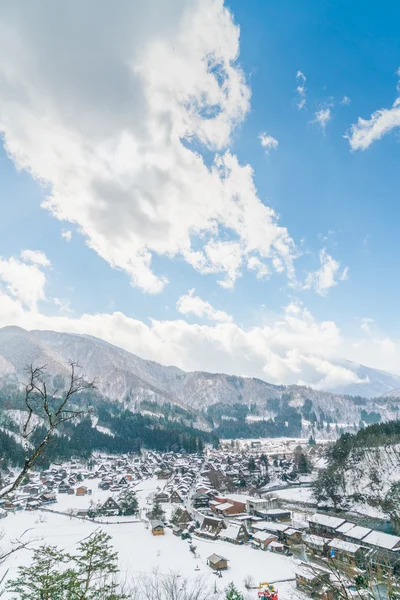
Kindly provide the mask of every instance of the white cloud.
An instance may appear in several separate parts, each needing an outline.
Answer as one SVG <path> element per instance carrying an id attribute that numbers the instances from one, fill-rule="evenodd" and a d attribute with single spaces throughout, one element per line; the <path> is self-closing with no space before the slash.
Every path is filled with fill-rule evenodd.
<path id="1" fill-rule="evenodd" d="M 62 230 L 61 236 L 65 241 L 70 242 L 72 238 L 72 231 L 70 230 Z"/>
<path id="2" fill-rule="evenodd" d="M 265 150 L 266 154 L 268 154 L 271 149 L 275 149 L 277 148 L 279 143 L 278 142 L 275 138 L 265 132 L 261 134 L 260 134 L 259 138 L 262 146 Z"/>
<path id="3" fill-rule="evenodd" d="M 1 292 L 1 284 L 3 284 L 3 290 L 5 290 L 16 300 L 21 303 L 21 307 L 29 308 L 31 310 L 36 310 L 38 301 L 46 299 L 45 292 L 46 277 L 37 264 L 26 264 L 13 257 L 8 259 L 0 257 L 0 294 Z M 5 303 L 10 304 L 10 298 Z"/>
<path id="4" fill-rule="evenodd" d="M 212 321 L 223 322 L 227 323 L 233 321 L 232 317 L 224 311 L 215 309 L 209 302 L 204 300 L 198 296 L 194 296 L 195 290 L 191 289 L 186 295 L 182 295 L 178 300 L 176 304 L 177 309 L 180 313 L 185 315 L 192 314 L 198 317 L 205 318 Z"/>
<path id="5" fill-rule="evenodd" d="M 40 266 L 47 267 L 51 265 L 50 261 L 47 257 L 42 251 L 32 250 L 27 249 L 21 252 L 21 259 L 25 262 L 36 264 Z"/>
<path id="6" fill-rule="evenodd" d="M 327 295 L 329 289 L 337 285 L 339 281 L 345 281 L 348 277 L 348 266 L 341 270 L 340 263 L 327 253 L 325 248 L 320 251 L 319 257 L 321 266 L 317 271 L 308 274 L 305 284 L 303 285 L 303 289 L 314 289 L 319 294 L 323 296 Z"/>
<path id="7" fill-rule="evenodd" d="M 168 281 L 166 275 L 153 272 L 152 256 L 181 257 L 202 273 L 219 273 L 222 286 L 232 286 L 253 255 L 264 264 L 286 270 L 291 277 L 296 250 L 287 230 L 279 225 L 276 213 L 259 200 L 254 184 L 252 169 L 227 151 L 233 131 L 244 119 L 250 107 L 250 91 L 238 62 L 239 30 L 222 0 L 153 0 L 144 4 L 121 0 L 114 5 L 102 0 L 72 10 L 68 3 L 61 4 L 56 14 L 47 2 L 35 7 L 17 0 L 0 16 L 0 126 L 6 149 L 18 168 L 25 169 L 51 190 L 43 206 L 60 221 L 73 223 L 86 238 L 88 245 L 113 267 L 125 270 L 133 284 L 150 293 L 160 292 Z M 205 163 L 198 148 L 212 154 L 211 163 Z M 189 145 L 195 140 L 196 151 Z"/>
<path id="8" fill-rule="evenodd" d="M 259 279 L 265 279 L 269 277 L 270 273 L 268 266 L 261 262 L 257 257 L 253 256 L 251 257 L 250 257 L 247 264 L 247 268 L 256 272 L 256 278 Z"/>
<path id="9" fill-rule="evenodd" d="M 313 122 L 319 125 L 319 126 L 325 134 L 326 126 L 331 119 L 331 108 L 327 107 L 328 108 L 323 108 L 321 109 L 315 113 Z"/>
<path id="10" fill-rule="evenodd" d="M 63 298 L 54 297 L 53 300 L 54 305 L 58 307 L 60 313 L 71 313 L 73 312 L 71 308 L 71 303 L 69 299 Z"/>
<path id="11" fill-rule="evenodd" d="M 374 320 L 370 318 L 362 318 L 361 321 L 360 327 L 362 331 L 366 332 L 368 335 L 372 335 L 372 330 L 371 328 L 374 324 Z"/>
<path id="12" fill-rule="evenodd" d="M 345 95 L 342 99 L 339 104 L 343 105 L 347 105 L 351 104 L 351 99 L 347 96 Z"/>
<path id="13" fill-rule="evenodd" d="M 306 89 L 305 85 L 306 81 L 306 78 L 303 72 L 299 70 L 296 75 L 296 83 L 297 85 L 296 89 L 298 96 L 297 108 L 300 110 L 304 108 L 306 104 Z"/>
<path id="14" fill-rule="evenodd" d="M 395 128 L 400 126 L 400 95 L 394 102 L 391 108 L 387 109 L 380 109 L 374 112 L 369 119 L 358 118 L 357 123 L 352 125 L 349 132 L 345 137 L 349 140 L 350 146 L 352 150 L 366 150 L 374 142 L 380 139 Z M 396 75 L 400 76 L 400 67 Z M 398 90 L 400 93 L 400 88 L 398 85 Z"/>
<path id="15" fill-rule="evenodd" d="M 35 306 L 24 306 L 21 300 L 0 288 L 0 327 L 12 324 L 29 329 L 45 329 L 94 335 L 146 358 L 166 364 L 174 364 L 186 370 L 202 370 L 257 377 L 276 383 L 312 385 L 323 390 L 359 381 L 357 376 L 336 359 L 346 358 L 360 363 L 399 373 L 400 355 L 400 343 L 383 334 L 353 339 L 345 338 L 334 321 L 318 321 L 299 301 L 293 301 L 278 314 L 270 315 L 259 325 L 246 329 L 232 322 L 219 322 L 207 325 L 190 324 L 183 320 L 151 320 L 149 324 L 126 316 L 120 312 L 93 314 L 84 314 L 76 318 L 72 314 L 42 315 Z"/>

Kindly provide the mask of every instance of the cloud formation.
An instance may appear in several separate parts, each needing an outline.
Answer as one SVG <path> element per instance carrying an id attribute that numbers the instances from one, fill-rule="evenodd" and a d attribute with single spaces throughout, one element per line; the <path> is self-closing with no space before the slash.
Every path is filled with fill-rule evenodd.
<path id="1" fill-rule="evenodd" d="M 41 251 L 36 251 L 27 249 L 21 252 L 21 259 L 25 262 L 36 264 L 44 267 L 48 267 L 52 264 L 45 254 Z"/>
<path id="2" fill-rule="evenodd" d="M 331 119 L 332 113 L 331 114 L 331 109 L 332 108 L 328 107 L 327 108 L 323 108 L 318 111 L 315 113 L 313 122 L 316 123 L 322 130 L 324 134 L 328 123 Z"/>
<path id="3" fill-rule="evenodd" d="M 348 267 L 341 269 L 340 263 L 327 253 L 326 249 L 324 248 L 320 251 L 319 256 L 321 267 L 314 272 L 308 274 L 303 289 L 313 289 L 322 296 L 326 296 L 329 289 L 337 285 L 341 281 L 345 281 L 348 277 Z"/>
<path id="4" fill-rule="evenodd" d="M 395 100 L 391 108 L 387 109 L 380 109 L 374 112 L 369 119 L 358 118 L 357 123 L 352 125 L 348 134 L 345 136 L 349 141 L 350 146 L 352 150 L 366 150 L 374 142 L 381 139 L 385 135 L 394 129 L 400 126 L 400 95 Z M 400 77 L 400 66 L 396 74 Z M 400 84 L 398 84 L 397 88 L 400 93 Z"/>
<path id="5" fill-rule="evenodd" d="M 198 296 L 195 296 L 195 289 L 190 289 L 186 295 L 182 295 L 178 300 L 176 304 L 177 309 L 181 314 L 188 315 L 194 315 L 201 318 L 205 318 L 212 321 L 223 322 L 232 322 L 233 318 L 229 314 L 224 311 L 216 309 L 207 301 L 204 300 Z"/>
<path id="6" fill-rule="evenodd" d="M 298 95 L 298 97 L 297 108 L 300 110 L 304 108 L 306 104 L 306 89 L 305 85 L 306 81 L 306 78 L 303 72 L 299 70 L 296 75 L 296 85 L 297 83 L 296 91 Z"/>
<path id="7" fill-rule="evenodd" d="M 60 311 L 54 315 L 41 313 L 38 303 L 46 298 L 45 292 L 46 278 L 44 268 L 37 265 L 26 265 L 14 258 L 0 260 L 0 270 L 3 284 L 0 288 L 0 327 L 12 324 L 29 329 L 49 329 L 59 331 L 94 335 L 146 358 L 166 364 L 173 364 L 186 370 L 202 370 L 256 377 L 275 383 L 311 385 L 320 389 L 330 389 L 359 381 L 356 375 L 337 358 L 345 358 L 396 372 L 400 361 L 400 345 L 385 335 L 363 329 L 361 333 L 367 338 L 345 339 L 334 321 L 326 320 L 318 321 L 301 302 L 293 300 L 277 314 L 268 314 L 260 324 L 246 328 L 235 323 L 228 314 L 216 309 L 208 302 L 196 296 L 192 291 L 178 299 L 178 309 L 184 313 L 214 320 L 211 324 L 190 323 L 180 319 L 159 320 L 151 319 L 149 324 L 129 317 L 120 312 L 74 315 L 68 301 L 60 298 L 48 298 Z M 8 278 L 3 265 L 8 265 L 13 278 Z"/>
<path id="8" fill-rule="evenodd" d="M 286 229 L 279 224 L 275 212 L 259 200 L 250 165 L 242 164 L 228 150 L 231 136 L 250 108 L 250 91 L 239 63 L 239 29 L 222 0 L 155 0 L 145 4 L 122 0 L 112 5 L 104 0 L 89 0 L 83 5 L 76 0 L 60 4 L 56 12 L 51 1 L 33 5 L 16 0 L 0 16 L 0 128 L 7 151 L 18 168 L 25 169 L 51 189 L 43 207 L 60 221 L 75 224 L 91 248 L 113 267 L 126 271 L 132 284 L 149 293 L 159 293 L 168 281 L 166 273 L 155 273 L 152 256 L 181 257 L 202 274 L 218 274 L 221 286 L 232 287 L 253 256 L 270 272 L 284 270 L 291 278 L 296 248 Z M 298 94 L 303 95 L 305 77 L 299 73 Z M 71 235 L 68 229 L 61 235 L 69 242 Z M 211 160 L 203 161 L 203 150 Z"/>
<path id="9" fill-rule="evenodd" d="M 276 149 L 278 146 L 278 140 L 277 140 L 265 132 L 260 134 L 259 138 L 261 143 L 261 145 L 265 150 L 266 154 L 268 154 L 271 149 Z"/>

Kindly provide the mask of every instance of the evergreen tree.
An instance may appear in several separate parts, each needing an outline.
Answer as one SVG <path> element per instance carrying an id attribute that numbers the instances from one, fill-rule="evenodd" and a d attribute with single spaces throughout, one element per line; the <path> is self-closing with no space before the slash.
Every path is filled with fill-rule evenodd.
<path id="1" fill-rule="evenodd" d="M 244 596 L 238 590 L 234 585 L 233 583 L 230 583 L 226 591 L 226 593 L 225 600 L 244 600 Z"/>
<path id="2" fill-rule="evenodd" d="M 125 516 L 129 516 L 138 514 L 138 501 L 135 492 L 128 488 L 123 490 L 122 490 L 118 498 L 118 503 L 120 507 L 120 515 Z"/>
<path id="3" fill-rule="evenodd" d="M 126 596 L 120 593 L 115 578 L 118 571 L 117 564 L 117 553 L 113 551 L 110 542 L 111 536 L 100 530 L 79 543 L 77 552 L 74 556 L 50 546 L 43 546 L 34 551 L 32 564 L 28 567 L 18 567 L 18 577 L 7 584 L 7 589 L 18 596 L 12 596 L 17 600 L 124 600 Z"/>
<path id="4" fill-rule="evenodd" d="M 165 517 L 165 513 L 160 504 L 160 502 L 156 501 L 150 513 L 150 519 L 155 520 L 163 520 Z"/>
<path id="5" fill-rule="evenodd" d="M 107 534 L 103 531 L 99 531 L 79 543 L 77 555 L 69 557 L 73 563 L 73 569 L 74 575 L 71 588 L 73 592 L 70 597 L 82 600 L 122 600 L 127 597 L 118 592 L 118 585 L 115 580 L 115 576 L 118 572 L 117 559 L 118 555 L 113 550 L 110 544 L 111 536 Z"/>
<path id="6" fill-rule="evenodd" d="M 62 570 L 67 560 L 66 556 L 55 547 L 49 546 L 43 546 L 34 550 L 32 564 L 28 567 L 23 566 L 18 568 L 18 575 L 16 579 L 10 581 L 7 585 L 7 589 L 12 593 L 17 594 L 16 598 L 23 600 L 67 600 L 67 590 L 70 589 L 73 575 L 71 570 Z"/>

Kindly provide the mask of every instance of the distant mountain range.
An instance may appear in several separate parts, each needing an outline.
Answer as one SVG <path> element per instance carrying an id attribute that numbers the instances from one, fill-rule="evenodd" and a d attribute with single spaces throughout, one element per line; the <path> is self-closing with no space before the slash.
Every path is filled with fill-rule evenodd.
<path id="1" fill-rule="evenodd" d="M 0 377 L 4 380 L 24 381 L 26 377 L 25 367 L 30 363 L 45 364 L 51 375 L 68 375 L 68 358 L 78 361 L 87 377 L 96 380 L 98 391 L 112 400 L 124 402 L 133 406 L 145 400 L 161 403 L 170 402 L 197 410 L 219 403 L 228 404 L 238 403 L 249 404 L 254 403 L 264 408 L 270 398 L 281 398 L 283 394 L 289 394 L 291 405 L 300 407 L 306 398 L 310 398 L 316 406 L 329 413 L 334 407 L 337 414 L 346 415 L 346 422 L 353 422 L 359 418 L 360 406 L 349 401 L 343 394 L 359 395 L 368 398 L 386 395 L 393 389 L 400 389 L 400 377 L 343 360 L 340 364 L 355 372 L 364 382 L 358 385 L 344 386 L 333 393 L 316 390 L 302 386 L 277 386 L 258 379 L 203 372 L 186 372 L 174 366 L 165 366 L 139 357 L 100 339 L 91 336 L 47 331 L 27 331 L 18 327 L 5 327 L 0 329 Z M 379 410 L 384 411 L 388 401 L 383 398 L 377 402 Z M 376 404 L 368 401 L 362 407 L 372 410 Z"/>

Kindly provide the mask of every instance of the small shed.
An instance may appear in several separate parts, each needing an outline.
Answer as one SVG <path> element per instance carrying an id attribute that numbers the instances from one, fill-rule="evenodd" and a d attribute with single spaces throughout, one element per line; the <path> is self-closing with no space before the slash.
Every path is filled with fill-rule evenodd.
<path id="1" fill-rule="evenodd" d="M 222 556 L 215 554 L 211 554 L 207 559 L 207 563 L 210 568 L 216 571 L 219 571 L 228 569 L 228 560 Z"/>
<path id="2" fill-rule="evenodd" d="M 87 494 L 88 492 L 88 490 L 86 486 L 79 486 L 76 490 L 76 496 L 83 496 Z"/>
<path id="3" fill-rule="evenodd" d="M 157 520 L 152 520 L 151 523 L 151 530 L 153 535 L 155 536 L 164 535 L 164 525 L 161 521 Z"/>

